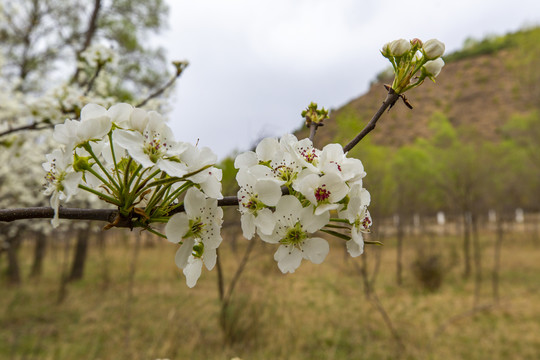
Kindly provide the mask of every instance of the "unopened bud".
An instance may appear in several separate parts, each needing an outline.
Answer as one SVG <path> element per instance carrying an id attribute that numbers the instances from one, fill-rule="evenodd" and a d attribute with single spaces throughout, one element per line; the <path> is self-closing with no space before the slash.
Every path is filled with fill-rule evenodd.
<path id="1" fill-rule="evenodd" d="M 390 46 L 390 51 L 392 56 L 402 56 L 406 53 L 411 50 L 411 45 L 410 41 L 403 39 L 399 39 L 391 42 L 389 48 Z"/>
<path id="2" fill-rule="evenodd" d="M 305 118 L 306 120 L 306 126 L 309 126 L 311 122 L 318 123 L 316 124 L 321 124 L 323 120 L 329 118 L 328 114 L 329 112 L 323 106 L 323 108 L 319 110 L 317 104 L 313 102 L 312 101 L 306 110 L 302 111 L 301 116 Z"/>
<path id="3" fill-rule="evenodd" d="M 387 58 L 391 57 L 390 43 L 387 43 L 383 45 L 381 52 L 382 55 Z"/>
<path id="4" fill-rule="evenodd" d="M 432 60 L 436 59 L 440 57 L 444 54 L 445 48 L 445 44 L 440 41 L 436 39 L 431 39 L 427 41 L 426 41 L 423 46 L 423 51 L 427 60 Z"/>
<path id="5" fill-rule="evenodd" d="M 410 41 L 410 42 L 413 47 L 415 47 L 415 46 L 419 48 L 421 48 L 423 45 L 423 43 L 420 39 L 416 38 L 415 38 Z"/>
<path id="6" fill-rule="evenodd" d="M 423 67 L 428 77 L 430 77 L 433 81 L 433 78 L 437 77 L 439 73 L 440 73 L 442 68 L 445 64 L 443 60 L 440 57 L 435 60 L 428 61 Z"/>

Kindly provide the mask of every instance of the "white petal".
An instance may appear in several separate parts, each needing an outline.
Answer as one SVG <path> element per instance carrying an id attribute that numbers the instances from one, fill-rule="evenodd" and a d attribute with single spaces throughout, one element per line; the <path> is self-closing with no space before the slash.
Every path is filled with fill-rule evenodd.
<path id="1" fill-rule="evenodd" d="M 81 182 L 82 178 L 82 173 L 78 172 L 76 173 L 72 172 L 72 173 L 67 174 L 63 182 L 65 189 L 66 194 L 69 201 L 69 198 L 77 193 L 79 189 L 78 186 Z"/>
<path id="2" fill-rule="evenodd" d="M 104 116 L 107 116 L 107 110 L 103 107 L 99 105 L 91 103 L 84 106 L 81 111 L 81 121 L 83 122 L 88 120 L 91 119 Z"/>
<path id="3" fill-rule="evenodd" d="M 148 123 L 148 115 L 146 111 L 142 109 L 138 108 L 134 108 L 130 118 L 130 128 L 137 131 L 141 133 L 143 133 Z"/>
<path id="4" fill-rule="evenodd" d="M 185 240 L 184 244 L 181 245 L 177 251 L 175 255 L 175 262 L 178 267 L 183 269 L 187 266 L 189 257 L 190 257 L 193 250 L 194 243 L 195 243 L 193 239 L 191 238 Z"/>
<path id="5" fill-rule="evenodd" d="M 159 169 L 163 171 L 169 175 L 175 177 L 181 177 L 187 173 L 187 170 L 184 164 L 179 162 L 169 160 L 165 159 L 159 159 L 156 163 L 156 165 Z"/>
<path id="6" fill-rule="evenodd" d="M 204 194 L 196 188 L 190 187 L 187 192 L 184 201 L 184 206 L 187 213 L 189 217 L 194 217 L 198 216 L 202 213 L 201 209 L 206 205 L 206 198 Z"/>
<path id="7" fill-rule="evenodd" d="M 112 125 L 110 118 L 104 116 L 100 117 L 91 119 L 81 122 L 81 124 L 77 130 L 77 135 L 79 142 L 83 142 L 92 139 L 100 139 L 104 137 L 110 130 Z"/>
<path id="8" fill-rule="evenodd" d="M 259 199 L 267 206 L 275 206 L 281 198 L 282 194 L 281 188 L 279 183 L 272 179 L 267 179 L 257 181 L 255 184 L 254 191 L 259 195 Z"/>
<path id="9" fill-rule="evenodd" d="M 271 138 L 265 138 L 257 145 L 256 149 L 256 153 L 259 160 L 264 161 L 273 160 L 275 157 L 279 149 L 279 143 L 277 139 Z"/>
<path id="10" fill-rule="evenodd" d="M 50 200 L 50 204 L 51 206 L 54 210 L 54 216 L 52 220 L 51 221 L 53 228 L 55 228 L 59 226 L 59 216 L 58 212 L 59 206 L 59 195 L 56 191 L 52 193 Z"/>
<path id="11" fill-rule="evenodd" d="M 252 239 L 253 235 L 254 235 L 255 231 L 254 215 L 250 213 L 243 213 L 240 218 L 241 222 L 241 227 L 243 232 L 243 236 L 248 240 Z"/>
<path id="12" fill-rule="evenodd" d="M 354 226 L 351 230 L 352 238 L 351 240 L 347 241 L 347 249 L 349 253 L 352 257 L 356 257 L 364 253 L 364 243 L 362 233 L 355 227 Z"/>
<path id="13" fill-rule="evenodd" d="M 205 247 L 203 259 L 204 264 L 208 270 L 212 270 L 214 267 L 216 263 L 217 257 L 217 253 L 215 249 L 211 249 L 207 250 Z"/>
<path id="14" fill-rule="evenodd" d="M 317 215 L 313 213 L 313 206 L 306 207 L 308 208 L 303 208 L 300 217 L 301 224 L 303 229 L 310 233 L 314 233 L 329 223 L 330 215 L 327 211 Z"/>
<path id="15" fill-rule="evenodd" d="M 278 249 L 274 255 L 274 259 L 278 262 L 278 266 L 282 273 L 294 273 L 296 269 L 301 265 L 302 255 L 301 251 L 296 248 L 291 246 L 287 247 L 282 244 Z"/>
<path id="16" fill-rule="evenodd" d="M 126 149 L 132 149 L 130 148 L 140 147 L 142 148 L 144 143 L 144 139 L 143 135 L 138 132 L 118 129 L 113 132 L 113 138 L 114 142 Z"/>
<path id="17" fill-rule="evenodd" d="M 270 209 L 262 209 L 258 211 L 257 215 L 254 220 L 255 225 L 258 227 L 260 233 L 267 235 L 272 235 L 276 223 L 273 214 Z"/>
<path id="18" fill-rule="evenodd" d="M 187 215 L 184 213 L 177 213 L 172 216 L 169 220 L 165 227 L 165 234 L 170 242 L 179 243 L 182 239 L 184 235 L 188 232 L 189 228 L 189 221 Z"/>
<path id="19" fill-rule="evenodd" d="M 277 220 L 282 222 L 282 224 L 287 224 L 291 226 L 294 226 L 299 218 L 303 208 L 299 200 L 294 196 L 290 195 L 286 195 L 281 197 L 276 206 L 275 216 Z"/>
<path id="20" fill-rule="evenodd" d="M 325 203 L 318 205 L 315 209 L 314 214 L 318 216 L 323 215 L 326 213 L 328 213 L 333 210 L 336 210 L 341 206 L 343 205 L 339 204 L 326 204 Z"/>
<path id="21" fill-rule="evenodd" d="M 195 286 L 201 274 L 202 268 L 203 263 L 201 259 L 191 256 L 188 260 L 188 265 L 184 268 L 183 272 L 186 277 L 186 283 L 189 288 L 191 288 Z"/>
<path id="22" fill-rule="evenodd" d="M 257 155 L 253 152 L 252 151 L 248 151 L 240 154 L 235 158 L 234 167 L 237 169 L 242 168 L 246 168 L 252 166 L 259 164 L 258 163 Z"/>
<path id="23" fill-rule="evenodd" d="M 221 169 L 212 168 L 211 172 L 205 181 L 200 183 L 201 188 L 208 197 L 216 199 L 222 199 L 223 197 L 221 190 L 222 184 L 218 177 L 221 175 Z"/>
<path id="24" fill-rule="evenodd" d="M 130 104 L 124 103 L 119 103 L 110 107 L 107 111 L 107 115 L 110 117 L 111 121 L 115 123 L 120 126 L 127 126 L 134 108 Z"/>
<path id="25" fill-rule="evenodd" d="M 222 239 L 220 231 L 220 226 L 217 224 L 205 224 L 206 227 L 208 227 L 208 230 L 204 237 L 203 241 L 205 248 L 205 252 L 206 254 L 206 249 L 214 249 L 218 248 L 222 241 Z"/>
<path id="26" fill-rule="evenodd" d="M 302 247 L 303 251 L 304 258 L 305 258 L 316 264 L 322 263 L 326 257 L 329 251 L 329 245 L 327 241 L 321 238 L 314 237 L 316 238 L 312 238 L 306 239 Z"/>

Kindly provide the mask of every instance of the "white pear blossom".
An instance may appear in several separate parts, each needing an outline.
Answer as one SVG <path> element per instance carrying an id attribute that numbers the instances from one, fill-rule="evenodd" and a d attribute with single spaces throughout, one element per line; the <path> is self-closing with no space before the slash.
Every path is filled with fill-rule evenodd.
<path id="1" fill-rule="evenodd" d="M 361 181 L 366 174 L 362 163 L 359 159 L 349 158 L 344 154 L 342 146 L 338 144 L 328 144 L 322 149 L 318 166 L 322 173 L 328 173 L 333 172 L 341 176 L 343 180 L 350 184 L 352 184 Z"/>
<path id="2" fill-rule="evenodd" d="M 217 200 L 208 198 L 199 190 L 192 187 L 187 192 L 184 201 L 185 212 L 176 214 L 171 217 L 165 228 L 165 233 L 169 241 L 176 243 L 182 243 L 175 257 L 175 261 L 178 267 L 183 269 L 189 287 L 193 287 L 201 273 L 202 263 L 210 270 L 214 267 L 216 259 L 216 251 L 222 240 L 220 230 L 223 219 L 223 210 L 217 206 Z"/>
<path id="3" fill-rule="evenodd" d="M 369 192 L 365 189 L 358 185 L 351 188 L 350 198 L 346 209 L 339 212 L 339 216 L 348 220 L 352 226 L 351 231 L 351 240 L 347 241 L 347 250 L 352 257 L 357 257 L 363 253 L 364 246 L 363 233 L 368 233 L 372 223 L 371 217 L 367 208 L 369 206 L 371 199 Z"/>
<path id="4" fill-rule="evenodd" d="M 327 173 L 321 176 L 320 175 L 309 173 L 309 170 L 300 174 L 298 181 L 293 184 L 294 189 L 301 193 L 315 206 L 315 215 L 320 215 L 331 210 L 336 210 L 341 206 L 338 202 L 346 196 L 349 190 L 349 188 L 340 176 L 332 172 Z"/>
<path id="5" fill-rule="evenodd" d="M 81 121 L 67 119 L 64 124 L 57 124 L 54 129 L 53 138 L 58 142 L 65 145 L 68 149 L 72 149 L 91 140 L 99 140 L 107 134 L 111 130 L 112 123 L 104 108 L 95 104 L 87 104 L 81 111 Z"/>
<path id="6" fill-rule="evenodd" d="M 199 148 L 189 143 L 184 143 L 184 151 L 178 156 L 179 162 L 176 166 L 182 168 L 185 173 L 196 173 L 188 178 L 191 181 L 199 185 L 206 195 L 212 198 L 219 199 L 223 198 L 221 191 L 222 170 L 211 166 L 217 162 L 217 155 L 208 147 Z M 198 171 L 203 168 L 205 170 Z"/>
<path id="7" fill-rule="evenodd" d="M 288 272 L 293 273 L 300 265 L 302 259 L 306 259 L 316 264 L 322 263 L 329 251 L 329 246 L 326 240 L 318 237 L 312 237 L 312 234 L 320 229 L 328 223 L 330 215 L 326 212 L 318 216 L 313 214 L 313 207 L 311 206 L 304 208 L 298 199 L 291 195 L 286 195 L 281 197 L 276 206 L 276 210 L 274 214 L 274 220 L 276 224 L 274 231 L 271 235 L 260 234 L 261 239 L 270 243 L 280 244 L 280 245 L 274 256 L 280 270 L 284 273 Z"/>
<path id="8" fill-rule="evenodd" d="M 284 147 L 285 151 L 289 152 L 293 158 L 293 160 L 297 161 L 299 165 L 308 169 L 315 173 L 319 172 L 317 168 L 318 162 L 319 162 L 320 150 L 313 147 L 311 140 L 306 138 L 307 139 L 298 140 L 294 135 L 290 134 L 285 134 L 281 139 L 280 144 Z"/>
<path id="9" fill-rule="evenodd" d="M 259 178 L 253 175 L 253 173 L 242 167 L 237 174 L 236 179 L 241 188 L 238 192 L 239 205 L 239 209 L 241 213 L 241 225 L 244 237 L 251 240 L 257 228 L 262 233 L 269 235 L 273 232 L 275 224 L 271 210 L 267 207 L 275 206 L 281 197 L 282 193 L 280 183 L 275 179 L 267 177 Z M 256 171 L 258 167 L 270 172 L 267 167 L 260 165 L 256 165 L 251 169 Z"/>
<path id="10" fill-rule="evenodd" d="M 55 149 L 52 153 L 46 155 L 47 162 L 43 163 L 42 166 L 47 173 L 45 177 L 47 181 L 45 192 L 46 195 L 51 195 L 50 202 L 51 207 L 54 209 L 54 217 L 52 220 L 53 227 L 57 227 L 59 224 L 58 210 L 60 201 L 69 201 L 71 197 L 78 192 L 78 185 L 80 184 L 82 177 L 82 173 L 74 172 L 72 165 L 72 157 L 71 153 L 66 153 L 59 149 Z"/>
<path id="11" fill-rule="evenodd" d="M 171 176 L 176 176 L 181 177 L 187 173 L 185 167 L 181 165 L 176 157 L 183 152 L 186 148 L 185 144 L 175 142 L 172 131 L 164 122 L 160 117 L 150 117 L 143 133 L 142 134 L 137 131 L 118 129 L 113 132 L 113 136 L 114 142 L 126 149 L 132 158 L 145 167 L 150 168 L 154 165 Z"/>

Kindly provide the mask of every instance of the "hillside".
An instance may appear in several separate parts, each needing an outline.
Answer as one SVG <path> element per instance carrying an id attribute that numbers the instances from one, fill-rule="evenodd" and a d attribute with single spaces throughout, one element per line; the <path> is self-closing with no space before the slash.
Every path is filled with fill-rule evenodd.
<path id="1" fill-rule="evenodd" d="M 369 135 L 376 144 L 396 147 L 409 143 L 420 137 L 430 137 L 428 122 L 435 112 L 443 113 L 455 127 L 469 126 L 481 139 L 496 140 L 499 136 L 499 130 L 513 115 L 526 113 L 540 104 L 540 92 L 538 84 L 540 77 L 540 27 L 470 44 L 462 50 L 444 57 L 447 63 L 437 80 L 437 84 L 427 81 L 421 86 L 405 94 L 415 108 L 411 111 L 400 102 L 379 120 L 376 130 Z M 373 83 L 368 92 L 331 113 L 331 117 L 317 135 L 316 145 L 320 146 L 330 141 L 345 143 L 368 122 L 380 105 L 385 96 L 384 82 L 391 83 L 391 78 Z"/>

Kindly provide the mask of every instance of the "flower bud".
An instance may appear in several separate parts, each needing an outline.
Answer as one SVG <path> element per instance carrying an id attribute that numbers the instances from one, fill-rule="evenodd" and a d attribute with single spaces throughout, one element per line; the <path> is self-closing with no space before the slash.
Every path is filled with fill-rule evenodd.
<path id="1" fill-rule="evenodd" d="M 425 71 L 426 75 L 432 79 L 436 77 L 437 77 L 445 63 L 444 62 L 440 57 L 435 60 L 431 60 L 427 62 L 426 63 L 423 67 L 424 71 Z"/>
<path id="2" fill-rule="evenodd" d="M 422 41 L 420 39 L 416 38 L 415 38 L 410 41 L 410 42 L 413 47 L 416 46 L 417 48 L 421 48 L 423 45 Z"/>
<path id="3" fill-rule="evenodd" d="M 431 39 L 429 40 L 428 40 L 424 43 L 423 48 L 424 53 L 427 60 L 433 60 L 438 58 L 442 56 L 445 50 L 445 44 L 440 41 L 436 39 Z"/>
<path id="4" fill-rule="evenodd" d="M 407 40 L 403 39 L 393 40 L 389 45 L 391 56 L 402 56 L 409 51 L 410 51 L 411 47 L 411 43 Z"/>
<path id="5" fill-rule="evenodd" d="M 392 56 L 391 53 L 390 47 L 390 43 L 387 43 L 383 45 L 381 52 L 384 57 L 388 58 Z"/>

